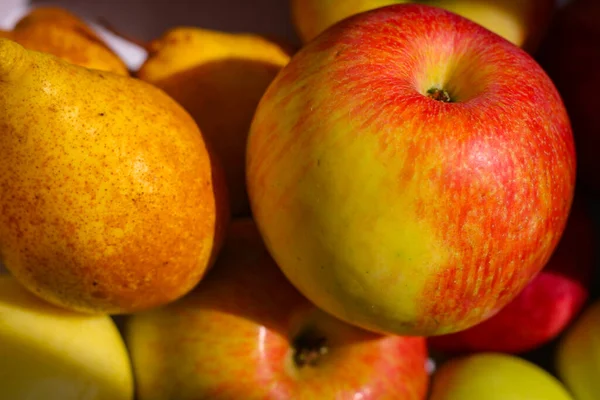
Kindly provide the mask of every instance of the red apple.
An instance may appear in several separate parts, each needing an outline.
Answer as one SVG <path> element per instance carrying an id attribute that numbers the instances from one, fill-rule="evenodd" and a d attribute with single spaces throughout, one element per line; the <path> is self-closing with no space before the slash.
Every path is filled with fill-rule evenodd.
<path id="1" fill-rule="evenodd" d="M 245 399 L 388 399 L 420 400 L 425 398 L 429 378 L 425 368 L 427 353 L 424 338 L 377 335 L 346 324 L 319 310 L 298 293 L 283 276 L 266 250 L 253 222 L 249 220 L 237 220 L 232 223 L 225 246 L 214 268 L 191 294 L 165 307 L 133 316 L 127 323 L 126 336 L 131 353 L 137 385 L 138 400 Z"/>
<path id="2" fill-rule="evenodd" d="M 437 351 L 450 352 L 480 352 L 493 351 L 509 353 L 519 353 L 532 350 L 545 344 L 559 335 L 581 311 L 588 298 L 594 264 L 596 260 L 595 237 L 594 223 L 583 204 L 578 203 L 572 211 L 562 238 L 554 254 L 546 266 L 518 296 L 497 314 L 489 319 L 467 330 L 452 334 L 429 338 L 429 346 Z"/>
<path id="3" fill-rule="evenodd" d="M 598 155 L 600 144 L 600 98 L 592 92 L 600 86 L 600 24 L 600 2 L 596 0 L 574 0 L 558 12 L 536 57 L 552 79 L 563 98 L 571 119 L 578 156 L 578 176 L 583 188 L 600 195 L 600 159 Z"/>
<path id="4" fill-rule="evenodd" d="M 563 231 L 573 197 L 576 164 L 572 134 L 566 110 L 551 80 L 526 52 L 471 21 L 440 8 L 421 5 L 395 5 L 363 13 L 340 22 L 303 47 L 281 71 L 260 101 L 250 132 L 247 155 L 247 181 L 253 214 L 271 255 L 294 286 L 320 308 L 349 323 L 377 332 L 427 336 L 464 330 L 493 315 L 512 300 L 547 263 Z"/>

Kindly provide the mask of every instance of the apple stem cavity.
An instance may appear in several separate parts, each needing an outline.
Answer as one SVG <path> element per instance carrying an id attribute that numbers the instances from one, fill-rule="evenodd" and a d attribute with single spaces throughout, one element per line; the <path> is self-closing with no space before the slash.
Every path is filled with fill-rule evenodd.
<path id="1" fill-rule="evenodd" d="M 293 359 L 294 363 L 297 368 L 308 367 L 316 367 L 329 350 L 326 338 L 321 335 L 313 329 L 303 331 L 297 336 L 293 342 Z"/>
<path id="2" fill-rule="evenodd" d="M 450 95 L 446 90 L 435 87 L 433 87 L 428 90 L 427 91 L 427 96 L 433 99 L 434 100 L 449 103 L 453 102 L 453 101 Z"/>

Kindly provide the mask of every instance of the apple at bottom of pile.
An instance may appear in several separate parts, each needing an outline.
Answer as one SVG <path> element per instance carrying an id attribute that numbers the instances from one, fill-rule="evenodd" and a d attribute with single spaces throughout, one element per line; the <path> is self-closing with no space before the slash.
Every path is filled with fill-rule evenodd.
<path id="1" fill-rule="evenodd" d="M 275 399 L 389 399 L 424 400 L 428 385 L 427 352 L 424 337 L 384 336 L 362 330 L 338 320 L 318 309 L 297 292 L 285 278 L 267 252 L 252 220 L 244 219 L 232 222 L 225 245 L 215 265 L 195 290 L 180 300 L 161 308 L 133 315 L 126 323 L 125 332 L 133 363 L 138 400 L 163 399 L 191 400 L 201 398 L 219 399 L 248 398 Z"/>

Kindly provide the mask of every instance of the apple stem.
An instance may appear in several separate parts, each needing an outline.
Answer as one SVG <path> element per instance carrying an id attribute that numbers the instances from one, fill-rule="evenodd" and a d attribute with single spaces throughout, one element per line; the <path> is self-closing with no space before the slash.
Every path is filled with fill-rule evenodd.
<path id="1" fill-rule="evenodd" d="M 313 367 L 317 365 L 324 355 L 325 356 L 328 352 L 328 346 L 324 337 L 311 330 L 309 331 L 305 331 L 298 335 L 293 344 L 294 351 L 293 356 L 294 362 L 297 367 L 300 368 L 307 366 Z"/>
<path id="2" fill-rule="evenodd" d="M 452 102 L 452 98 L 446 90 L 433 87 L 434 88 L 430 88 L 427 92 L 428 97 L 429 97 L 437 101 L 445 102 L 449 103 Z"/>

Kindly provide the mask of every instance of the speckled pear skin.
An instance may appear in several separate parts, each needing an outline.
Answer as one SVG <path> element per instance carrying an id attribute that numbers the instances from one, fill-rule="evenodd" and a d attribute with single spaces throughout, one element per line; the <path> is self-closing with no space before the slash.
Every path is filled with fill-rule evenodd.
<path id="1" fill-rule="evenodd" d="M 13 30 L 9 31 L 0 31 L 0 36 L 11 39 L 31 50 L 44 52 L 54 55 L 74 64 L 93 69 L 111 72 L 123 75 L 129 75 L 128 68 L 124 62 L 96 33 L 86 22 L 67 10 L 56 7 L 40 7 L 34 9 L 17 22 Z"/>
<path id="2" fill-rule="evenodd" d="M 136 79 L 78 67 L 53 56 L 27 50 L 9 39 L 0 39 L 0 191 L 0 255 L 7 268 L 26 288 L 51 303 L 82 312 L 118 314 L 137 311 L 164 304 L 182 296 L 198 283 L 213 262 L 220 248 L 229 218 L 228 200 L 222 170 L 210 151 L 193 119 L 173 100 L 157 88 Z"/>

